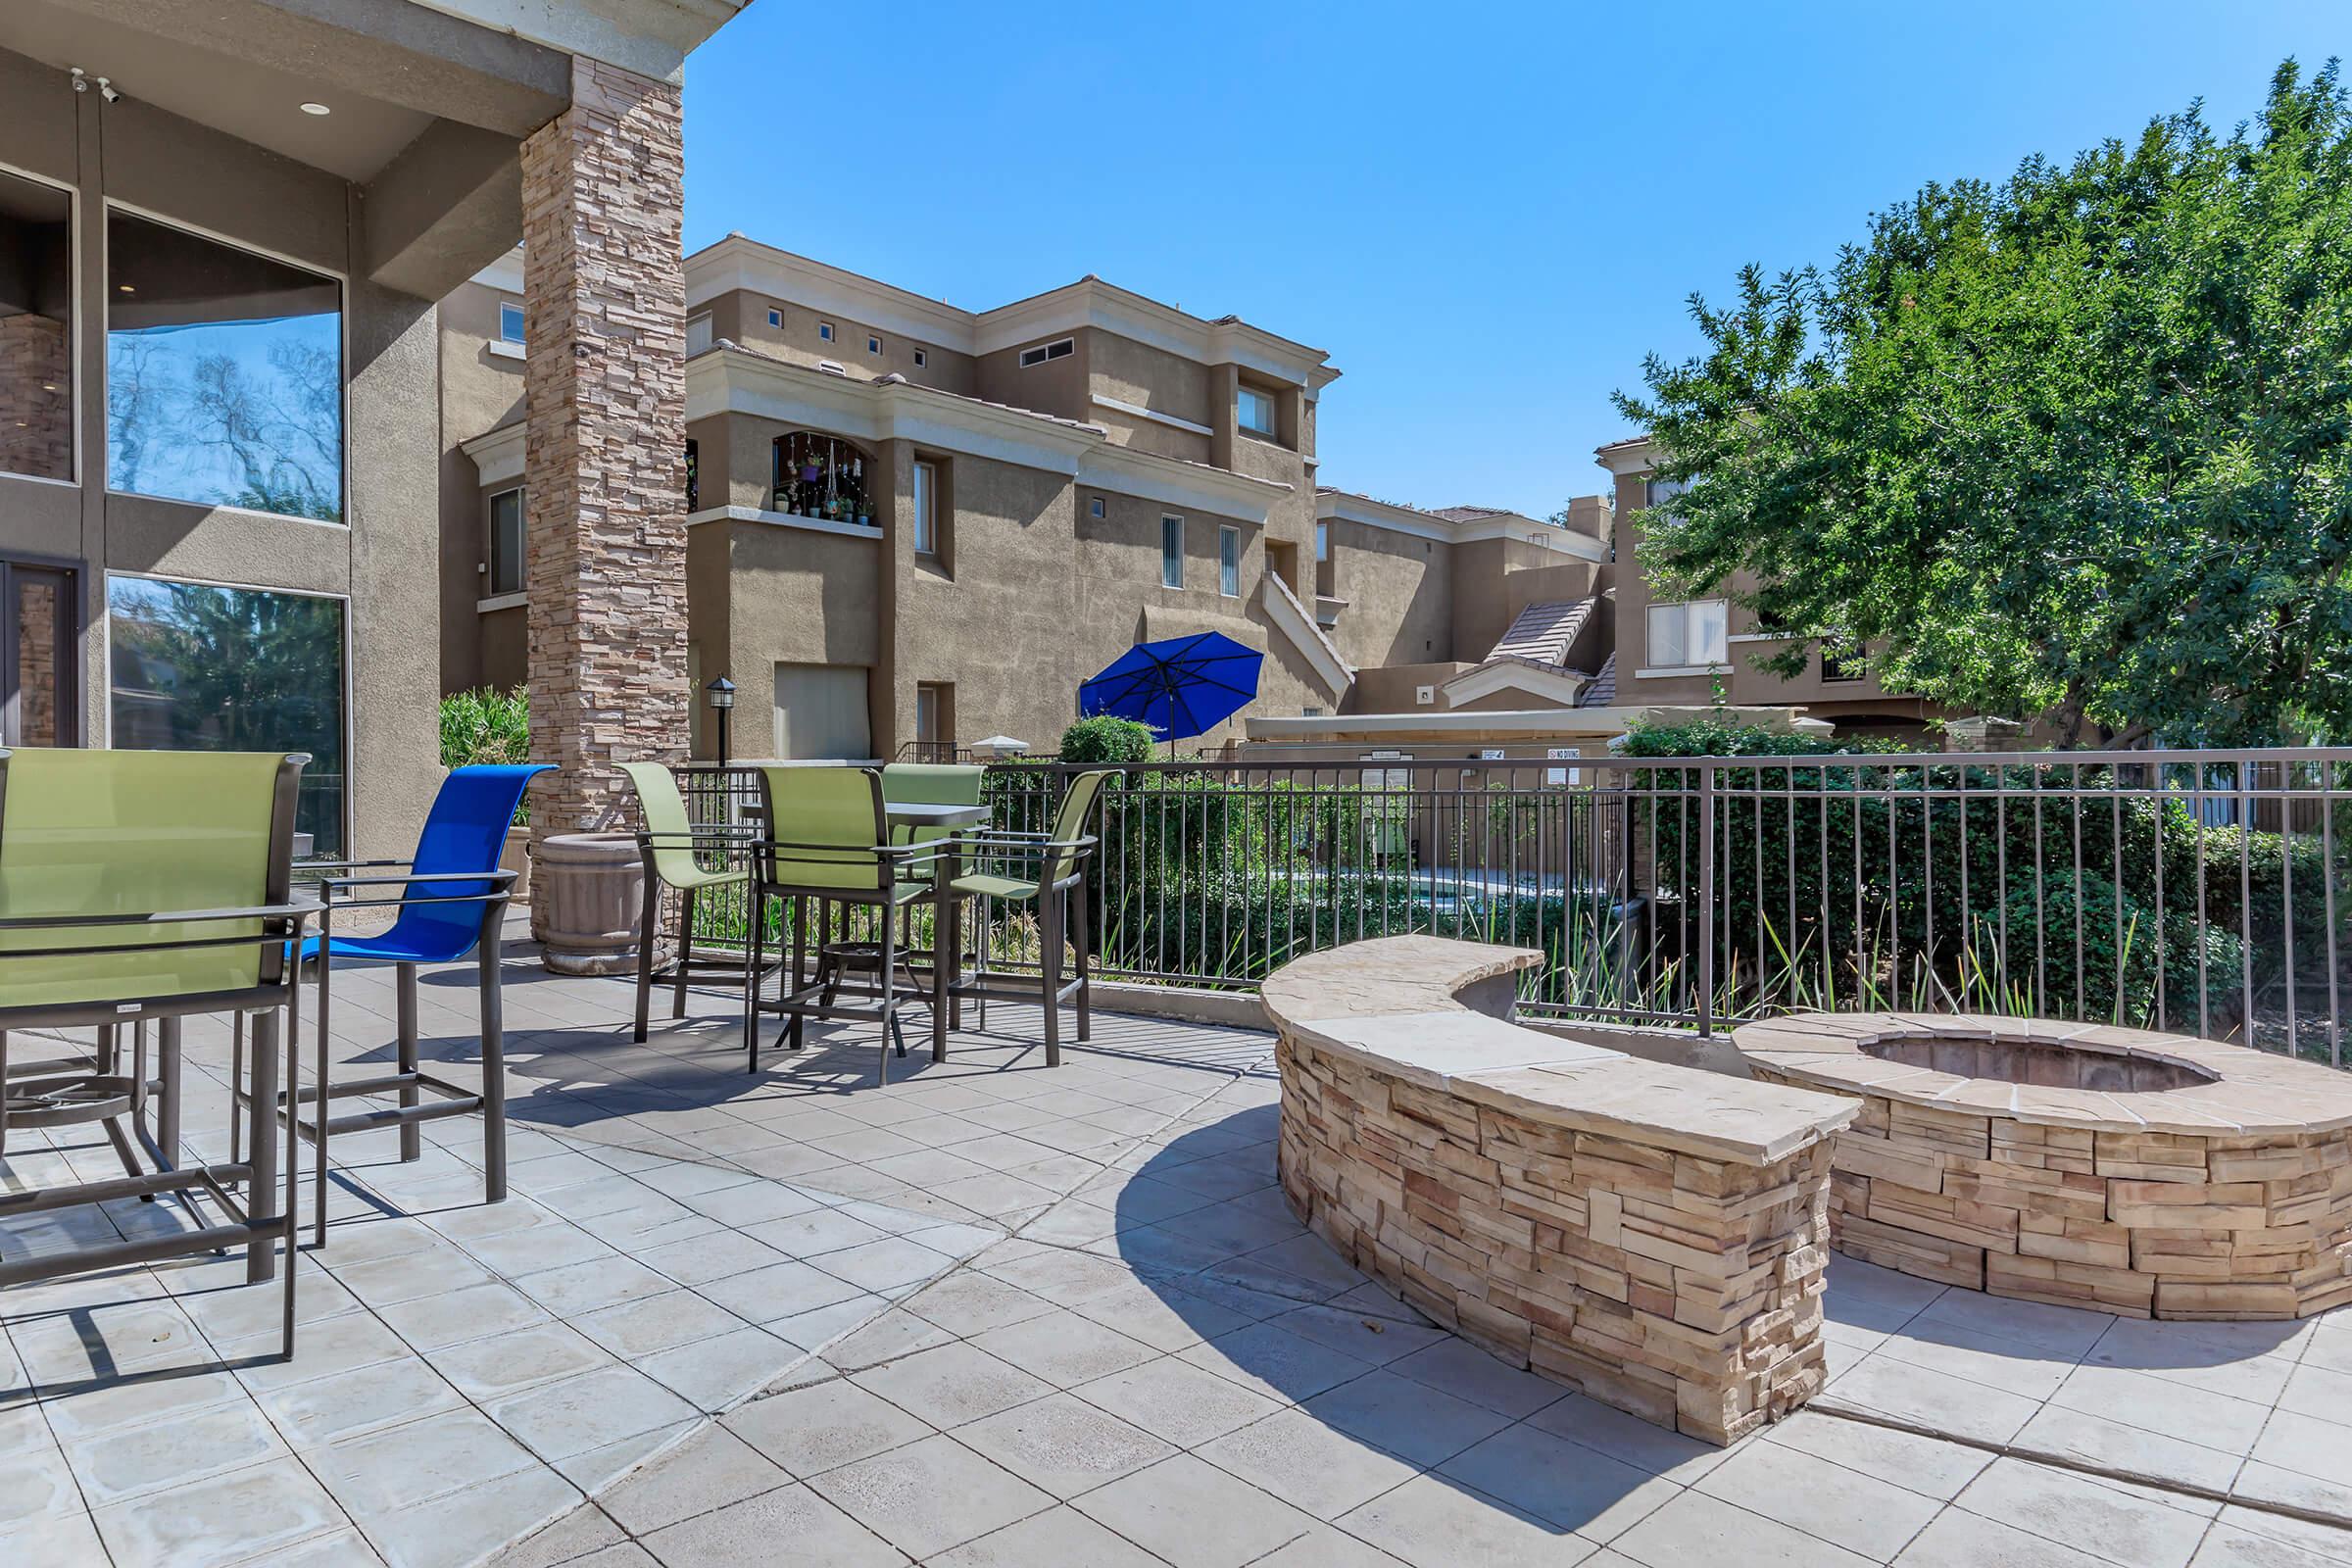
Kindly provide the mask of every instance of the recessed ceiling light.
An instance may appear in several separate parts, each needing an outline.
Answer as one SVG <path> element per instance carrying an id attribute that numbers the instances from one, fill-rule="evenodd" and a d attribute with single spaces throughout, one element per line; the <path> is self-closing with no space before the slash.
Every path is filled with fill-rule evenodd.
<path id="1" fill-rule="evenodd" d="M 318 117 L 324 117 L 331 113 L 330 107 L 324 104 L 316 102 L 304 102 L 298 107 L 306 114 Z"/>
<path id="2" fill-rule="evenodd" d="M 135 293 L 135 286 L 128 283 L 122 283 L 118 285 L 119 291 L 126 294 Z"/>

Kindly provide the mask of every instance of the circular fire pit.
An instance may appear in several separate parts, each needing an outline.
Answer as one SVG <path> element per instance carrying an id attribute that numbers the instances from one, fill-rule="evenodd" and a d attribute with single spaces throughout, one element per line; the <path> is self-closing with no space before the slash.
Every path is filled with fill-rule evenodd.
<path id="1" fill-rule="evenodd" d="M 1834 1136 L 1830 1212 L 1833 1245 L 1843 1253 L 1909 1274 L 2012 1298 L 2159 1318 L 2295 1318 L 2352 1301 L 2352 1076 L 2291 1058 L 2177 1035 L 2041 1020 L 1925 1014 L 1800 1014 L 1738 1028 L 1731 1040 L 1756 1078 L 1860 1099 L 1858 1119 Z"/>

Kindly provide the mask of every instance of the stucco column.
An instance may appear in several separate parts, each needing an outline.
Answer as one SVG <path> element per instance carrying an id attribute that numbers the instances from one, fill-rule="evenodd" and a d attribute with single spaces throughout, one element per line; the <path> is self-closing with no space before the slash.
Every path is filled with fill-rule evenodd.
<path id="1" fill-rule="evenodd" d="M 521 155 L 525 251 L 528 687 L 532 758 L 559 765 L 533 788 L 533 838 L 612 824 L 627 789 L 617 762 L 684 755 L 688 740 L 683 381 L 682 134 L 679 87 L 583 59 L 573 60 L 572 107 L 526 141 Z"/>

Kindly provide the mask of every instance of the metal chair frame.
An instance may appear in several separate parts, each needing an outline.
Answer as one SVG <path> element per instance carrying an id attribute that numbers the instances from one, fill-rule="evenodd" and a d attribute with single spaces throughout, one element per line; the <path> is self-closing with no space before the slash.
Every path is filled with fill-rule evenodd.
<path id="1" fill-rule="evenodd" d="M 127 1167 L 124 1177 L 0 1193 L 0 1216 L 49 1211 L 134 1198 L 207 1196 L 220 1205 L 228 1223 L 0 1262 L 0 1287 L 244 1248 L 250 1284 L 275 1279 L 279 1245 L 284 1252 L 280 1356 L 294 1354 L 296 1308 L 295 1221 L 300 1147 L 289 1134 L 281 1161 L 277 1128 L 259 1107 L 274 1102 L 280 1070 L 288 1084 L 297 1080 L 301 1027 L 298 952 L 318 905 L 291 897 L 290 869 L 296 790 L 307 755 L 287 754 L 275 776 L 265 903 L 223 908 L 0 917 L 0 931 L 26 932 L 259 923 L 261 931 L 0 951 L 0 975 L 12 958 L 101 958 L 116 955 L 249 946 L 262 949 L 256 985 L 159 998 L 37 1004 L 0 1008 L 0 1081 L 47 1082 L 54 1063 L 8 1064 L 8 1033 L 21 1029 L 93 1027 L 101 1033 L 93 1063 L 102 1067 L 119 1048 L 122 1025 L 157 1022 L 162 1085 L 149 1085 L 142 1067 L 77 1099 L 71 1096 L 29 1115 L 12 1112 L 5 1088 L 0 1086 L 0 1125 L 51 1126 L 102 1121 Z M 180 1167 L 178 1079 L 180 1033 L 184 1018 L 222 1012 L 256 1019 L 251 1088 L 238 1100 L 247 1112 L 251 1156 Z M 114 1118 L 136 1111 L 155 1086 L 163 1090 L 153 1172 L 138 1171 Z M 241 1061 L 232 1071 L 232 1091 L 245 1070 Z"/>

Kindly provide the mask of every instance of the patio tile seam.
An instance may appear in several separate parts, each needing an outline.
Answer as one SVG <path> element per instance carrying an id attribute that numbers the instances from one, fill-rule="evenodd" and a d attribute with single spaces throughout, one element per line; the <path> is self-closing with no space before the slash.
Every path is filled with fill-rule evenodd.
<path id="1" fill-rule="evenodd" d="M 2146 1491 L 2173 1494 L 2342 1530 L 2352 1530 L 2352 1512 L 2334 1512 L 2253 1496 L 2231 1488 L 2225 1491 L 2176 1479 L 2149 1476 L 2015 1440 L 1995 1443 L 1842 1402 L 1825 1393 L 1806 1407 L 1829 1418 L 1886 1429 L 1961 1446 L 1997 1457 L 2008 1457 L 2094 1480 L 2119 1483 Z"/>

